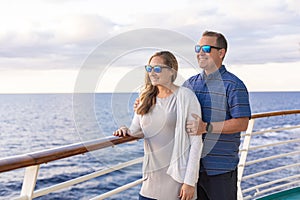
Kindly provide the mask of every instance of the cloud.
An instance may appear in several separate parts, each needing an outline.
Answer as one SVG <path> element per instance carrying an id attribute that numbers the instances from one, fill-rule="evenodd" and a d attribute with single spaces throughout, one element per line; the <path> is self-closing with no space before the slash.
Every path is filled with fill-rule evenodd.
<path id="1" fill-rule="evenodd" d="M 299 11 L 300 3 L 295 1 L 273 0 L 261 1 L 253 0 L 245 4 L 240 2 L 232 1 L 205 1 L 196 1 L 192 0 L 181 3 L 181 7 L 174 6 L 169 9 L 165 9 L 163 12 L 157 11 L 142 13 L 138 11 L 134 14 L 128 15 L 133 19 L 132 23 L 122 28 L 123 31 L 146 27 L 163 28 L 178 31 L 191 37 L 196 43 L 204 30 L 213 30 L 223 32 L 229 41 L 229 54 L 225 60 L 231 63 L 252 63 L 287 62 L 292 62 L 298 60 L 300 52 L 295 49 L 300 41 L 300 13 Z"/>
<path id="2" fill-rule="evenodd" d="M 214 2 L 214 5 L 208 3 L 203 5 L 201 1 L 197 2 L 192 1 L 191 8 L 187 11 L 192 14 L 183 11 L 179 12 L 182 16 L 189 15 L 186 19 L 192 16 L 195 20 L 187 25 L 180 28 L 181 31 L 188 34 L 197 41 L 204 30 L 213 30 L 222 32 L 227 38 L 229 42 L 229 50 L 226 59 L 227 62 L 236 64 L 245 63 L 255 63 L 284 62 L 293 62 L 299 60 L 300 52 L 296 50 L 300 40 L 300 11 L 299 13 L 300 2 L 279 0 L 275 1 L 257 1 L 255 0 L 244 4 L 234 1 L 226 1 L 226 3 L 219 2 Z M 292 8 L 297 5 L 296 9 Z"/>
<path id="3" fill-rule="evenodd" d="M 55 34 L 55 38 L 56 42 L 60 43 L 73 44 L 79 44 L 93 43 L 96 41 L 102 40 L 106 37 L 113 31 L 115 24 L 108 20 L 103 17 L 96 15 L 75 15 L 73 16 L 69 16 L 63 17 L 53 31 Z"/>
<path id="4" fill-rule="evenodd" d="M 7 59 L 26 58 L 48 60 L 47 67 L 56 66 L 63 66 L 59 62 L 64 63 L 67 68 L 71 66 L 78 66 L 91 51 L 104 41 L 121 33 L 142 28 L 159 28 L 177 31 L 197 42 L 204 30 L 212 30 L 221 31 L 229 39 L 229 51 L 226 61 L 230 63 L 252 63 L 285 62 L 296 61 L 299 57 L 300 27 L 299 0 L 271 0 L 263 1 L 253 0 L 245 4 L 234 1 L 198 1 L 194 0 L 182 1 L 162 2 L 155 1 L 147 2 L 134 1 L 126 2 L 120 1 L 104 4 L 98 1 L 91 0 L 85 1 L 51 1 L 47 0 L 39 1 L 16 1 L 12 0 L 10 4 L 1 2 L 0 11 L 4 17 L 0 17 L 0 23 L 6 25 L 0 27 L 0 56 Z M 125 46 L 127 41 L 123 41 Z"/>
<path id="5" fill-rule="evenodd" d="M 23 68 L 35 68 L 36 63 L 40 62 L 39 68 L 56 68 L 60 67 L 71 68 L 78 68 L 90 51 L 105 39 L 109 37 L 114 30 L 116 25 L 112 22 L 104 17 L 96 15 L 80 14 L 81 15 L 54 16 L 48 19 L 42 19 L 30 20 L 27 18 L 10 21 L 9 26 L 0 28 L 0 56 L 3 62 L 4 57 L 7 62 L 5 67 L 3 64 L 0 68 L 5 68 L 9 64 L 10 67 Z M 23 64 L 20 65 L 20 60 L 24 60 Z"/>
<path id="6" fill-rule="evenodd" d="M 242 65 L 244 69 L 253 67 L 251 74 L 255 74 L 255 70 L 266 64 L 263 69 L 272 68 L 274 62 L 283 66 L 289 67 L 295 72 L 295 66 L 299 64 L 300 48 L 300 2 L 296 0 L 251 0 L 246 3 L 233 0 L 200 1 L 196 0 L 182 0 L 166 1 L 154 0 L 145 2 L 137 0 L 117 1 L 79 0 L 30 0 L 24 1 L 16 0 L 0 1 L 0 69 L 2 73 L 9 75 L 12 80 L 22 79 L 22 70 L 24 74 L 23 81 L 28 81 L 32 72 L 39 71 L 34 75 L 44 77 L 49 74 L 49 79 L 45 83 L 50 91 L 55 91 L 59 86 L 52 87 L 51 78 L 67 76 L 68 72 L 62 72 L 58 70 L 70 70 L 74 72 L 82 67 L 87 58 L 101 45 L 114 38 L 137 29 L 150 28 L 155 28 L 177 32 L 184 35 L 196 43 L 204 30 L 213 30 L 223 32 L 229 42 L 229 50 L 224 63 L 238 68 Z M 133 35 L 109 45 L 104 52 L 99 52 L 98 64 L 107 63 L 107 59 L 112 52 L 117 55 L 110 63 L 113 67 L 126 66 L 137 66 L 147 61 L 149 55 L 152 54 L 151 50 L 145 52 L 130 48 L 133 40 L 141 39 L 146 41 L 150 37 L 144 33 L 142 38 Z M 160 43 L 167 49 L 190 49 L 191 61 L 196 62 L 192 44 L 188 47 L 179 40 L 168 35 L 163 36 L 158 34 L 153 38 L 167 39 L 165 43 Z M 33 84 L 28 85 L 27 90 L 36 85 L 43 86 L 42 79 L 36 78 Z M 120 50 L 128 49 L 128 52 L 120 51 L 120 54 L 116 54 Z M 47 70 L 55 70 L 47 74 Z M 71 74 L 76 77 L 76 72 Z M 246 69 L 244 75 L 248 74 Z"/>
<path id="7" fill-rule="evenodd" d="M 86 45 L 90 45 L 100 41 L 107 37 L 114 28 L 114 24 L 108 20 L 100 16 L 92 15 L 75 15 L 71 16 L 62 16 L 46 21 L 29 22 L 20 20 L 18 23 L 23 24 L 24 28 L 8 30 L 0 36 L 0 44 L 2 47 L 2 57 L 5 52 L 9 55 L 9 53 L 14 53 L 16 49 L 22 48 L 18 53 L 24 52 L 25 56 L 31 52 L 25 51 L 31 49 L 33 53 L 43 52 L 48 53 L 52 51 L 59 50 L 59 52 L 72 47 L 80 46 L 84 48 Z"/>

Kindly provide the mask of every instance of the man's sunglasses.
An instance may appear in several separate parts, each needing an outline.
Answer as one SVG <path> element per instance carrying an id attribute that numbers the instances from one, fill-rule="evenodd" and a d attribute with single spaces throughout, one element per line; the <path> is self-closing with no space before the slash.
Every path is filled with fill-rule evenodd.
<path id="1" fill-rule="evenodd" d="M 219 50 L 223 48 L 213 46 L 207 45 L 199 46 L 201 45 L 195 45 L 195 51 L 196 53 L 200 53 L 201 50 L 201 48 L 204 53 L 210 53 L 212 48 L 218 49 Z"/>
<path id="2" fill-rule="evenodd" d="M 153 69 L 155 73 L 161 73 L 163 67 L 164 68 L 172 68 L 168 66 L 154 65 L 156 66 L 146 65 L 145 68 L 146 72 L 149 72 L 149 74 L 152 70 Z"/>

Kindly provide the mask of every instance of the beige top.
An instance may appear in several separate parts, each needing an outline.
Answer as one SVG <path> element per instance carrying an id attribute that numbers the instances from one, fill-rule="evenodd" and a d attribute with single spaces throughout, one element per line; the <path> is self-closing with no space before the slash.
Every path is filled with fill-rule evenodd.
<path id="1" fill-rule="evenodd" d="M 147 197 L 157 199 L 169 199 L 167 200 L 177 199 L 182 185 L 182 183 L 176 181 L 169 175 L 167 173 L 168 168 L 169 168 L 174 148 L 174 142 L 177 117 L 177 99 L 176 93 L 164 98 L 157 98 L 156 104 L 148 114 L 142 116 L 135 114 L 130 128 L 131 134 L 142 130 L 144 135 L 144 154 L 145 152 L 143 167 L 143 175 L 146 180 L 143 182 L 140 194 Z M 194 144 L 194 152 L 197 151 L 196 159 L 186 167 L 191 169 L 196 173 L 186 173 L 193 177 L 189 178 L 185 177 L 185 180 L 197 180 L 199 164 L 199 160 L 200 158 L 202 145 L 199 145 L 201 138 L 198 136 L 199 142 Z M 195 111 L 198 109 L 192 109 L 188 112 L 189 116 L 192 110 Z M 195 181 L 192 183 L 196 184 Z"/>

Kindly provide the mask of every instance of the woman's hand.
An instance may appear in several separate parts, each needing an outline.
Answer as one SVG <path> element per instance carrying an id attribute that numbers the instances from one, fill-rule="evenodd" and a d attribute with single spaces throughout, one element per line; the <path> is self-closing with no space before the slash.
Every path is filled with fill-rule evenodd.
<path id="1" fill-rule="evenodd" d="M 115 136 L 124 137 L 130 135 L 130 131 L 129 128 L 125 127 L 127 126 L 123 126 L 121 127 L 115 131 L 114 131 L 113 135 Z"/>
<path id="2" fill-rule="evenodd" d="M 181 200 L 191 200 L 194 196 L 195 191 L 195 187 L 193 186 L 191 186 L 187 184 L 183 184 L 180 191 L 180 195 L 179 196 Z"/>

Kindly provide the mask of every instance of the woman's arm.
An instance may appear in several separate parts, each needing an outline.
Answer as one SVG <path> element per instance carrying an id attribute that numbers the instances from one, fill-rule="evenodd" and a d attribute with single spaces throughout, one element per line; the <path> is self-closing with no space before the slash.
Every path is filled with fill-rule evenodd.
<path id="1" fill-rule="evenodd" d="M 188 135 L 190 142 L 190 146 L 189 157 L 186 168 L 185 178 L 184 179 L 184 183 L 193 186 L 197 183 L 198 179 L 200 164 L 200 156 L 201 158 L 203 144 L 201 135 Z M 188 115 L 187 121 L 188 120 L 193 119 L 192 113 L 196 113 L 201 116 L 201 108 L 197 98 L 193 92 L 189 98 Z M 188 132 L 184 133 L 188 134 Z"/>
<path id="2" fill-rule="evenodd" d="M 140 116 L 135 113 L 133 119 L 131 123 L 130 128 L 124 125 L 120 127 L 120 128 L 113 132 L 114 137 L 115 136 L 124 137 L 129 135 L 130 136 L 139 137 L 143 137 L 143 136 L 140 123 Z"/>
<path id="3" fill-rule="evenodd" d="M 199 171 L 200 163 L 200 158 L 201 156 L 203 143 L 202 142 L 202 137 L 197 135 L 191 135 L 190 138 L 191 145 L 190 148 L 189 157 L 188 161 L 185 175 L 184 182 L 185 183 L 194 187 L 198 180 Z"/>

